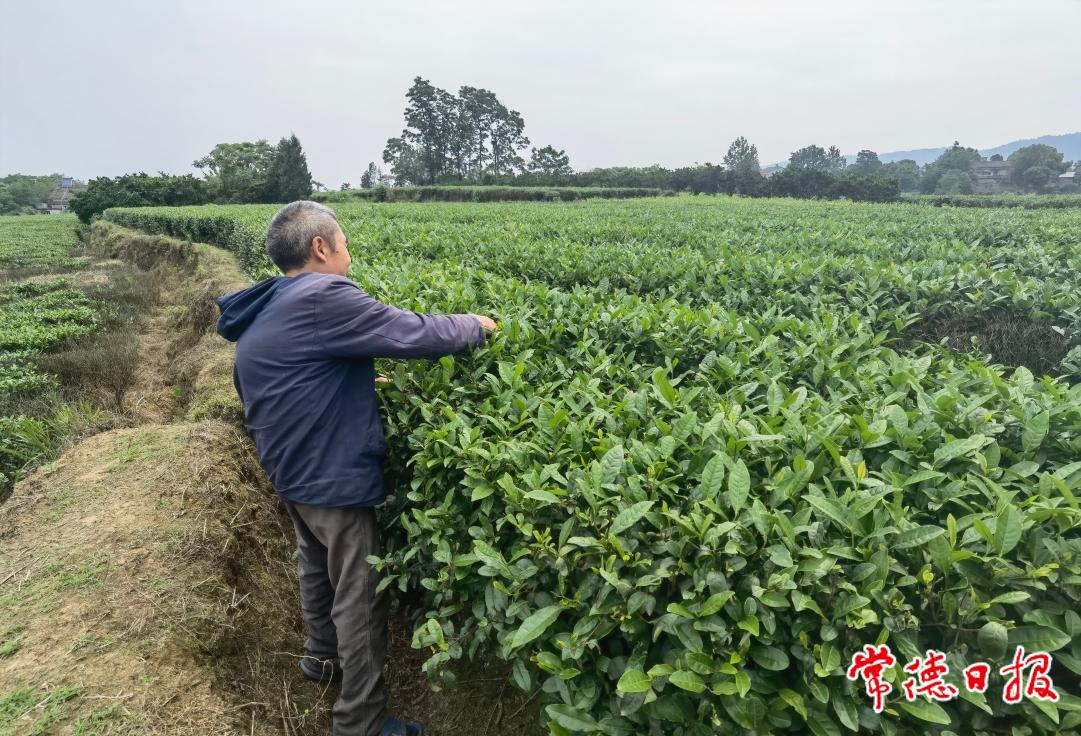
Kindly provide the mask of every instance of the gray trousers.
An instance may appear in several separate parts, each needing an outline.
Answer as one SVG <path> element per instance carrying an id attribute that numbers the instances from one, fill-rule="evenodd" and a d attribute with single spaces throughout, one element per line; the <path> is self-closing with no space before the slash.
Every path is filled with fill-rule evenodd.
<path id="1" fill-rule="evenodd" d="M 387 620 L 389 597 L 386 590 L 376 593 L 380 575 L 366 562 L 366 556 L 380 553 L 380 538 L 374 508 L 342 508 L 320 507 L 283 501 L 295 527 L 299 551 L 299 583 L 302 607 L 308 630 L 304 654 L 321 659 L 338 658 L 343 675 L 340 694 L 332 709 L 333 736 L 377 736 L 387 717 L 383 670 L 387 645 Z"/>

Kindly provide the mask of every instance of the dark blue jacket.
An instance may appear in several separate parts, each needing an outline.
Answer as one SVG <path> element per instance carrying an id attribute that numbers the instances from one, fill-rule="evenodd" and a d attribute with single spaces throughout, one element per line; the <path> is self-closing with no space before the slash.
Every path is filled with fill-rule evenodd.
<path id="1" fill-rule="evenodd" d="M 233 381 L 244 408 L 245 424 L 256 445 L 259 460 L 277 492 L 286 500 L 312 505 L 341 507 L 378 505 L 384 498 L 381 463 L 386 447 L 375 391 L 374 358 L 436 358 L 482 344 L 487 335 L 477 319 L 468 315 L 426 315 L 391 307 L 372 298 L 345 276 L 304 271 L 294 277 L 276 276 L 217 298 L 221 314 L 217 324 L 218 334 L 237 343 Z"/>

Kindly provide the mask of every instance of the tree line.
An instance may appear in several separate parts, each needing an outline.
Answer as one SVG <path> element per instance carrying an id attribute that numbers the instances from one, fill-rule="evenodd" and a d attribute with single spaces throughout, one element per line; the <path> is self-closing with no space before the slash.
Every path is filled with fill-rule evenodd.
<path id="1" fill-rule="evenodd" d="M 215 203 L 266 203 L 287 202 L 310 197 L 314 185 L 300 141 L 294 134 L 280 140 L 276 147 L 261 139 L 254 142 L 219 143 L 205 156 L 193 162 L 193 166 L 203 172 L 203 178 L 188 175 L 170 175 L 160 171 L 157 177 L 142 172 L 113 178 L 101 177 L 90 180 L 87 189 L 72 199 L 69 207 L 84 223 L 111 206 L 173 206 Z"/>
<path id="2" fill-rule="evenodd" d="M 837 146 L 810 145 L 793 152 L 784 168 L 770 167 L 763 173 L 756 147 L 742 135 L 730 144 L 721 162 L 682 167 L 607 167 L 575 172 L 566 151 L 551 145 L 530 148 L 522 113 L 507 106 L 491 90 L 463 85 L 455 95 L 418 76 L 407 91 L 402 134 L 388 139 L 382 157 L 389 174 L 372 161 L 359 179 L 362 188 L 392 185 L 476 184 L 508 186 L 650 188 L 706 194 L 735 194 L 756 197 L 846 198 L 871 201 L 891 201 L 904 191 L 951 195 L 972 193 L 975 187 L 974 169 L 984 161 L 977 150 L 954 143 L 937 160 L 921 167 L 912 159 L 883 163 L 873 150 L 861 150 L 850 165 Z M 70 208 L 85 221 L 110 206 L 131 206 L 286 202 L 309 197 L 321 184 L 312 179 L 301 144 L 294 134 L 272 145 L 265 140 L 219 144 L 193 164 L 204 176 L 135 173 L 115 178 L 99 177 L 90 181 L 87 190 L 73 198 Z M 1034 144 L 1010 154 L 1009 190 L 1021 192 L 1045 192 L 1070 165 L 1052 146 Z M 60 176 L 38 177 L 14 175 L 0 179 L 0 215 L 28 212 L 46 196 Z"/>
<path id="3" fill-rule="evenodd" d="M 505 106 L 492 91 L 466 86 L 460 87 L 457 96 L 417 76 L 406 94 L 405 126 L 400 135 L 387 140 L 382 161 L 391 168 L 388 176 L 373 161 L 361 179 L 362 188 L 384 185 L 476 184 L 542 186 L 566 186 L 651 187 L 700 193 L 725 193 L 752 196 L 843 197 L 881 201 L 897 198 L 899 191 L 947 194 L 971 193 L 974 188 L 973 168 L 983 160 L 976 149 L 964 148 L 956 143 L 933 162 L 922 167 L 912 159 L 883 163 L 875 151 L 861 150 L 851 165 L 837 146 L 810 145 L 793 152 L 783 170 L 763 177 L 756 147 L 741 136 L 731 144 L 722 162 L 669 169 L 662 167 L 611 167 L 575 172 L 565 151 L 550 145 L 525 151 L 529 143 L 522 114 Z M 1007 159 L 1012 165 L 1009 181 L 1015 191 L 1043 192 L 1070 165 L 1055 148 L 1037 144 L 1020 149 Z"/>

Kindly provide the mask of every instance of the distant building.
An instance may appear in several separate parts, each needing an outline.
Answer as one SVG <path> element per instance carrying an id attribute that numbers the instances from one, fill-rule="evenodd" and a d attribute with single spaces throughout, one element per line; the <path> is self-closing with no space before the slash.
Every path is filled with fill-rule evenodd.
<path id="1" fill-rule="evenodd" d="M 76 182 L 73 177 L 62 177 L 56 186 L 45 201 L 35 207 L 38 212 L 44 214 L 59 214 L 68 211 L 70 200 L 77 194 L 86 190 L 88 185 Z"/>
<path id="2" fill-rule="evenodd" d="M 985 159 L 975 164 L 972 171 L 973 191 L 979 194 L 999 193 L 1007 190 L 1012 169 L 1012 164 L 1007 161 L 994 161 Z"/>
<path id="3" fill-rule="evenodd" d="M 785 167 L 778 165 L 771 165 L 761 169 L 760 172 L 763 177 L 768 178 L 777 173 L 783 170 Z"/>
<path id="4" fill-rule="evenodd" d="M 1076 166 L 1071 170 L 1060 174 L 1058 178 L 1058 184 L 1063 185 L 1077 184 L 1081 183 L 1081 176 L 1077 175 L 1081 173 L 1078 166 Z"/>

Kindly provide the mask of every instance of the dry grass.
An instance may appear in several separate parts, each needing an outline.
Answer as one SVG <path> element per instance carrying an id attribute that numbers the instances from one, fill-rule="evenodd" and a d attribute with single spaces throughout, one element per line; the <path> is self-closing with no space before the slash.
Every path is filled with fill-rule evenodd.
<path id="1" fill-rule="evenodd" d="M 943 344 L 960 353 L 974 352 L 991 355 L 992 361 L 1010 367 L 1024 366 L 1037 375 L 1053 374 L 1070 349 L 1081 342 L 1078 336 L 1045 320 L 1032 320 L 1026 316 L 1005 312 L 993 312 L 974 317 L 947 315 L 916 324 L 909 335 L 912 339 Z"/>

